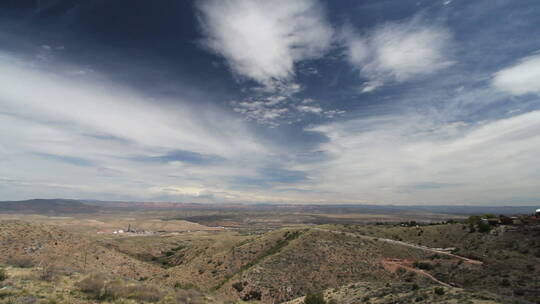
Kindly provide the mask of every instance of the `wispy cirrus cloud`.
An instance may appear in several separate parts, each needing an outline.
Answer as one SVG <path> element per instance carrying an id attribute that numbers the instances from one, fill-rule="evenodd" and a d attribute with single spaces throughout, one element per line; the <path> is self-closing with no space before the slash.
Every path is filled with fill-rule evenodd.
<path id="1" fill-rule="evenodd" d="M 500 90 L 508 93 L 512 95 L 537 94 L 540 94 L 540 52 L 535 54 L 521 59 L 514 65 L 503 69 L 495 73 L 492 82 L 493 86 Z"/>
<path id="2" fill-rule="evenodd" d="M 339 193 L 342 198 L 352 200 L 361 193 L 362 198 L 374 201 L 389 201 L 397 203 L 413 203 L 462 204 L 512 201 L 515 197 L 530 198 L 525 203 L 532 203 L 540 198 L 536 189 L 540 181 L 540 165 L 534 160 L 540 151 L 540 110 L 519 115 L 479 123 L 453 122 L 442 122 L 425 115 L 398 115 L 341 121 L 315 127 L 310 130 L 321 132 L 330 139 L 316 148 L 332 157 L 328 162 L 307 168 L 318 190 Z"/>
<path id="3" fill-rule="evenodd" d="M 205 35 L 203 43 L 207 48 L 226 59 L 228 65 L 235 74 L 241 77 L 253 80 L 272 90 L 278 89 L 283 82 L 287 82 L 294 78 L 295 74 L 294 63 L 304 60 L 320 58 L 324 55 L 331 45 L 333 30 L 326 19 L 320 5 L 317 0 L 279 1 L 249 0 L 232 1 L 228 0 L 198 1 L 199 21 Z"/>
<path id="4" fill-rule="evenodd" d="M 450 66 L 454 63 L 451 58 L 452 49 L 452 34 L 447 28 L 427 23 L 418 17 L 400 22 L 389 22 L 379 26 L 365 34 L 360 34 L 350 27 L 345 28 L 343 32 L 343 40 L 346 47 L 348 61 L 368 80 L 362 87 L 363 92 L 371 92 L 388 82 L 404 82 L 414 78 L 429 75 Z"/>
<path id="5" fill-rule="evenodd" d="M 78 197 L 82 194 L 87 197 L 130 199 L 158 199 L 167 193 L 167 199 L 175 199 L 167 189 L 179 185 L 191 189 L 202 189 L 200 193 L 226 193 L 227 186 L 223 176 L 252 174 L 260 160 L 271 154 L 272 147 L 261 145 L 255 135 L 241 119 L 210 105 L 197 106 L 180 99 L 175 100 L 150 98 L 141 95 L 134 90 L 97 78 L 73 78 L 34 63 L 24 63 L 10 55 L 0 54 L 0 68 L 3 72 L 0 76 L 0 161 L 2 165 L 1 175 L 7 179 L 20 181 L 14 187 L 2 189 L 3 194 L 15 198 L 40 191 L 41 195 Z M 176 199 L 189 198 L 195 191 L 176 192 Z M 50 185 L 57 185 L 54 189 L 42 190 Z M 209 197 L 197 194 L 196 198 Z M 165 189 L 161 195 L 158 189 Z"/>

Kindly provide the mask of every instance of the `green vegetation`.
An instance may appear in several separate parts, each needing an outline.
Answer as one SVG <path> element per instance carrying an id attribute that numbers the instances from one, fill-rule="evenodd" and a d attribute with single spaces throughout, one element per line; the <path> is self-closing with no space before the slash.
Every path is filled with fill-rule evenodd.
<path id="1" fill-rule="evenodd" d="M 434 290 L 434 293 L 437 295 L 444 295 L 445 291 L 444 288 L 440 287 L 436 287 Z"/>
<path id="2" fill-rule="evenodd" d="M 162 299 L 163 295 L 162 291 L 155 286 L 142 284 L 134 284 L 136 283 L 127 284 L 121 280 L 114 280 L 98 274 L 92 274 L 78 282 L 76 286 L 83 292 L 87 294 L 92 298 L 98 300 L 114 300 L 122 298 L 131 299 L 147 302 L 157 302 Z"/>
<path id="3" fill-rule="evenodd" d="M 1 282 L 7 279 L 8 277 L 7 273 L 3 267 L 0 267 L 0 282 Z"/>
<path id="4" fill-rule="evenodd" d="M 430 263 L 422 262 L 415 261 L 413 264 L 414 267 L 425 270 L 431 270 L 435 267 Z"/>
<path id="5" fill-rule="evenodd" d="M 479 216 L 470 216 L 467 220 L 467 221 L 469 225 L 469 231 L 472 233 L 476 232 L 477 229 L 479 231 L 477 232 L 485 233 L 489 232 L 491 230 L 491 226 L 485 220 L 490 218 L 494 218 L 494 216 L 490 214 L 485 214 L 487 215 Z"/>
<path id="6" fill-rule="evenodd" d="M 244 283 L 240 282 L 236 282 L 232 284 L 232 286 L 236 291 L 241 292 L 243 291 L 244 287 Z"/>
<path id="7" fill-rule="evenodd" d="M 482 226 L 484 222 L 480 216 L 453 223 L 425 225 L 419 222 L 405 221 L 401 224 L 294 226 L 261 234 L 258 227 L 255 234 L 248 230 L 204 231 L 136 236 L 70 233 L 54 226 L 11 221 L 0 221 L 0 263 L 9 264 L 0 274 L 1 286 L 9 286 L 0 292 L 0 303 L 25 303 L 24 297 L 32 297 L 36 303 L 94 303 L 99 301 L 128 304 L 141 303 L 216 303 L 216 298 L 229 303 L 248 301 L 259 303 L 281 303 L 297 298 L 295 303 L 367 303 L 376 304 L 399 303 L 462 303 L 487 304 L 536 302 L 540 295 L 535 286 L 540 273 L 540 243 L 538 230 L 515 227 L 489 226 L 488 234 Z M 325 291 L 299 298 L 311 290 Z M 155 262 L 166 262 L 166 268 Z M 469 233 L 470 224 L 476 232 Z"/>
<path id="8" fill-rule="evenodd" d="M 322 293 L 323 292 L 319 292 L 315 293 L 308 293 L 305 298 L 304 303 L 307 304 L 324 304 L 328 303 L 326 302 Z"/>
<path id="9" fill-rule="evenodd" d="M 263 260 L 268 257 L 274 255 L 278 253 L 285 247 L 289 244 L 289 242 L 296 239 L 300 236 L 302 232 L 298 230 L 292 232 L 290 231 L 285 232 L 282 238 L 278 239 L 274 245 L 267 250 L 263 252 L 254 259 L 243 265 L 236 273 L 227 275 L 224 280 L 217 285 L 212 288 L 216 290 L 220 288 L 232 278 L 233 276 L 238 275 L 254 266 L 258 264 Z"/>

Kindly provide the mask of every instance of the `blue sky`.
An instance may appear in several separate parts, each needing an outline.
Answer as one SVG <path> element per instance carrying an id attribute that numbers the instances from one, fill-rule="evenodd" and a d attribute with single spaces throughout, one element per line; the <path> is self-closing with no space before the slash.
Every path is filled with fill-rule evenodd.
<path id="1" fill-rule="evenodd" d="M 239 0 L 164 1 L 123 0 L 35 0 L 0 2 L 0 200 L 61 197 L 111 200 L 268 203 L 473 204 L 521 205 L 540 203 L 540 3 L 535 0 L 330 1 L 308 0 L 287 1 Z"/>

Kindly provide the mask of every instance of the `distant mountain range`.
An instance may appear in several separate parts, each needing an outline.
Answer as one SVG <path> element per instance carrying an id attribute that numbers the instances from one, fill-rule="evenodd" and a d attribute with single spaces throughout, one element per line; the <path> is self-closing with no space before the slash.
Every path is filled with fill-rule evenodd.
<path id="1" fill-rule="evenodd" d="M 0 212 L 7 213 L 38 214 L 70 214 L 91 213 L 95 213 L 99 211 L 100 207 L 84 203 L 76 200 L 58 199 L 31 199 L 33 200 L 15 201 L 6 201 L 0 202 Z"/>
<path id="2" fill-rule="evenodd" d="M 6 213 L 52 214 L 62 214 L 95 213 L 100 211 L 117 209 L 128 210 L 148 209 L 155 210 L 181 209 L 200 210 L 230 210 L 288 212 L 315 213 L 344 213 L 390 214 L 417 213 L 421 212 L 430 213 L 463 215 L 478 214 L 504 214 L 508 215 L 533 213 L 537 207 L 533 206 L 481 206 L 447 205 L 440 206 L 432 205 L 413 205 L 409 206 L 397 205 L 305 205 L 283 204 L 207 204 L 185 203 L 151 202 L 129 202 L 61 199 L 33 199 L 20 201 L 0 201 L 0 212 Z"/>

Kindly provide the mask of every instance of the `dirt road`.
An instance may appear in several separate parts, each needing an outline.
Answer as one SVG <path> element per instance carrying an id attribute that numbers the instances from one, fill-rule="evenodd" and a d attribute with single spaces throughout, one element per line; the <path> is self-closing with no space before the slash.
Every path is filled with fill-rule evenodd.
<path id="1" fill-rule="evenodd" d="M 472 264 L 478 265 L 482 265 L 484 263 L 481 261 L 475 260 L 443 251 L 428 247 L 390 239 L 376 237 L 368 236 L 362 234 L 346 232 L 325 229 L 319 228 L 313 228 L 311 229 L 322 231 L 340 234 L 345 234 L 354 237 L 359 237 L 363 239 L 384 242 L 417 249 L 450 257 L 462 260 L 467 263 Z"/>

